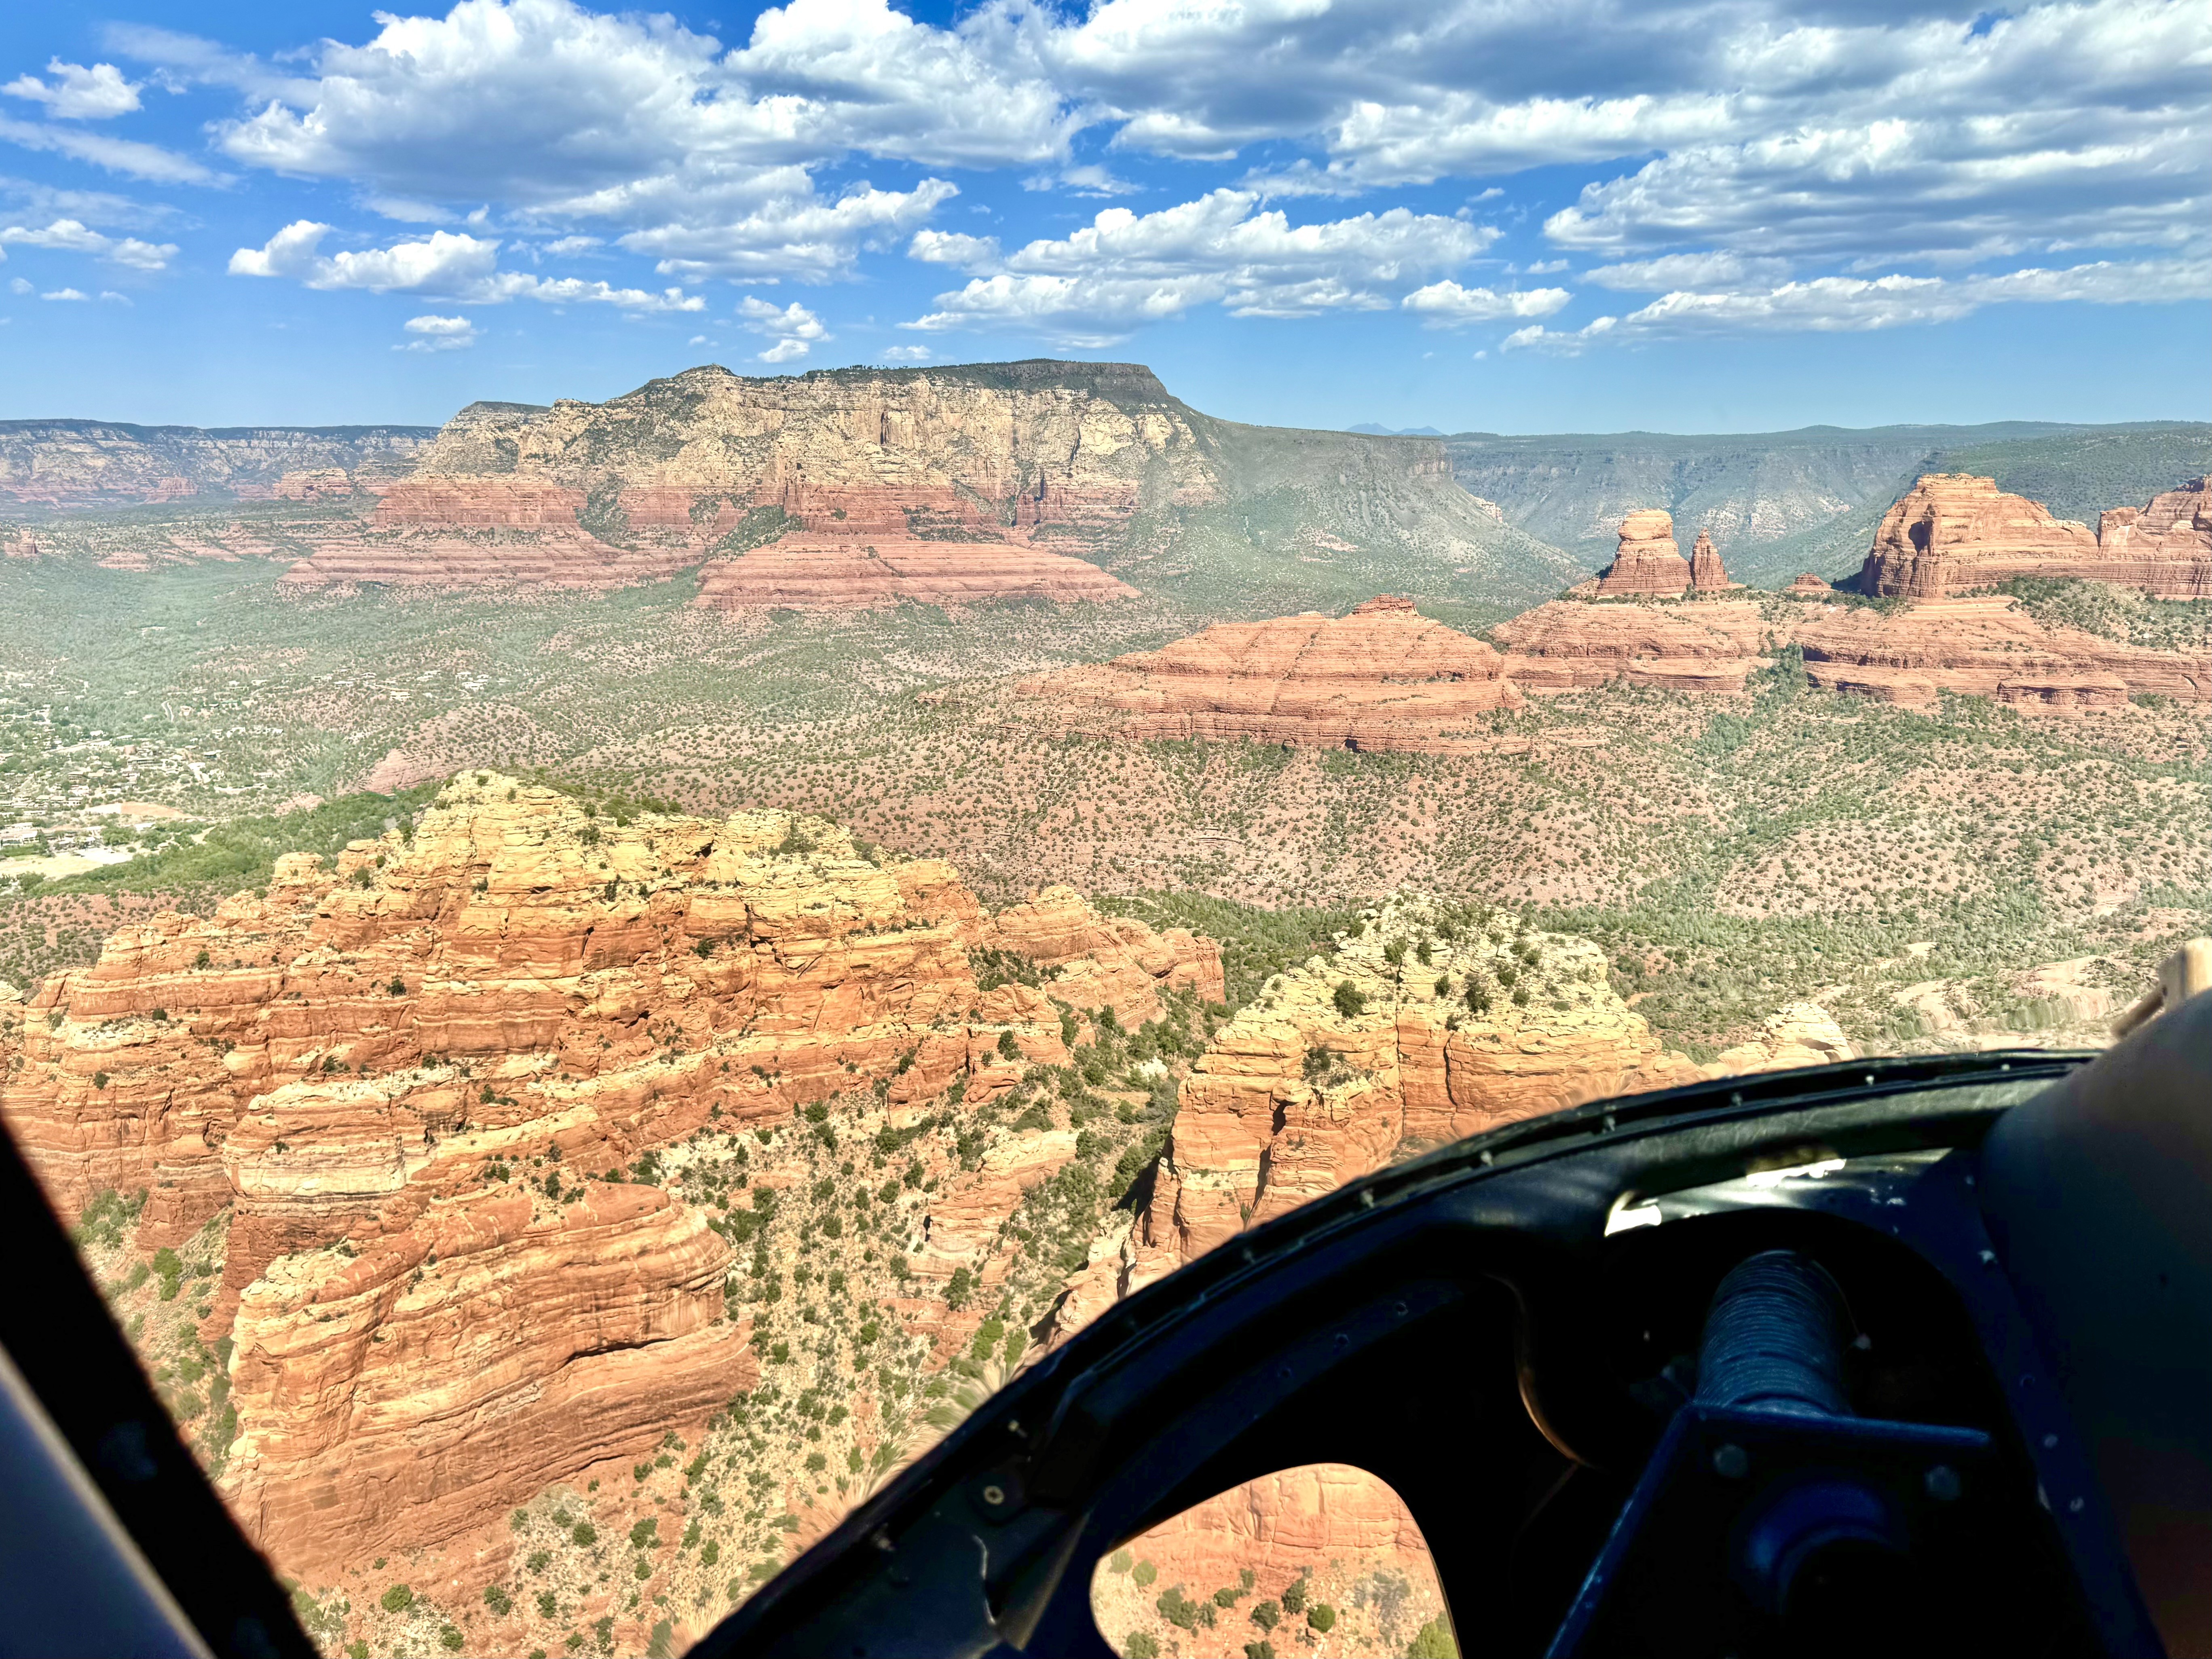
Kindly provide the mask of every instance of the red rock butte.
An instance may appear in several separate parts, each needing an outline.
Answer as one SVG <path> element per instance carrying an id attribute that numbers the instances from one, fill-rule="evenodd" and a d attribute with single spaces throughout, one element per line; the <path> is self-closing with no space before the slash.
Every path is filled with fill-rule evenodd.
<path id="1" fill-rule="evenodd" d="M 1966 474 L 1924 475 L 1885 514 L 1855 585 L 1868 595 L 1933 599 L 1996 586 L 2020 577 L 2072 578 L 2105 581 L 2172 598 L 2212 598 L 2212 492 L 2204 478 L 2154 496 L 2145 508 L 2119 507 L 2103 512 L 2096 533 L 2080 523 L 2056 519 L 2039 501 L 2000 491 L 1994 479 Z"/>
<path id="2" fill-rule="evenodd" d="M 1017 691 L 1047 703 L 1065 726 L 1139 738 L 1241 738 L 1314 746 L 1444 753 L 1478 748 L 1492 711 L 1519 707 L 1520 697 L 1503 677 L 1503 659 L 1490 646 L 1419 614 L 1411 600 L 1387 595 L 1370 599 L 1338 619 L 1311 612 L 1251 623 L 1223 623 L 1159 649 L 1035 676 L 1018 683 Z"/>
<path id="3" fill-rule="evenodd" d="M 1620 525 L 1615 561 L 1598 580 L 1595 592 L 1605 598 L 1634 595 L 1677 596 L 1690 591 L 1721 591 L 1732 586 L 1706 532 L 1699 530 L 1691 558 L 1683 558 L 1676 544 L 1670 514 L 1662 509 L 1647 508 L 1631 512 Z"/>

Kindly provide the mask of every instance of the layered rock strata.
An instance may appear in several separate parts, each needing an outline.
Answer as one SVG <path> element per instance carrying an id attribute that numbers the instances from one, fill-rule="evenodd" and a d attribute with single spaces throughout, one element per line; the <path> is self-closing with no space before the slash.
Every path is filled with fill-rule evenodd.
<path id="1" fill-rule="evenodd" d="M 994 599 L 1031 598 L 1064 603 L 1106 601 L 1134 596 L 1139 591 L 1086 561 L 1013 543 L 972 544 L 887 538 L 867 543 L 805 536 L 792 537 L 734 559 L 709 561 L 700 570 L 699 606 L 727 611 L 781 607 L 805 610 L 876 610 L 903 602 L 954 606 Z"/>
<path id="2" fill-rule="evenodd" d="M 2130 695 L 2153 693 L 2193 702 L 2212 701 L 2212 653 L 2165 651 L 2122 644 L 2079 629 L 2041 624 L 2009 596 L 1929 599 L 1893 612 L 1830 606 L 1797 623 L 1808 678 L 1816 685 L 1910 705 L 1933 702 L 1942 691 L 1986 696 L 2027 711 L 2063 714 L 2124 707 Z"/>
<path id="3" fill-rule="evenodd" d="M 179 1244 L 227 1207 L 228 1251 L 200 1324 L 208 1340 L 228 1334 L 237 1428 L 225 1482 L 247 1524 L 290 1571 L 329 1571 L 387 1547 L 432 1544 L 588 1467 L 632 1457 L 746 1386 L 745 1326 L 724 1294 L 732 1255 L 707 1212 L 624 1176 L 708 1128 L 771 1130 L 855 1091 L 888 1123 L 939 1101 L 973 1113 L 1015 1085 L 1030 1060 L 1064 1061 L 1066 1023 L 1087 1008 L 1142 1017 L 1171 991 L 1220 995 L 1218 955 L 1209 943 L 1093 915 L 1070 893 L 1048 893 L 998 925 L 945 864 L 867 858 L 835 826 L 775 812 L 613 822 L 564 797 L 489 772 L 463 775 L 414 825 L 351 847 L 331 868 L 309 855 L 281 859 L 265 894 L 233 897 L 206 919 L 169 913 L 116 934 L 94 965 L 48 979 L 9 1029 L 0 1114 L 68 1217 L 101 1189 L 145 1190 L 138 1245 Z M 942 1192 L 950 1236 L 972 1208 L 973 1250 L 988 1252 L 1021 1193 L 1074 1154 L 1073 1134 L 1023 1135 Z M 1034 947 L 1050 961 L 983 989 L 973 953 Z"/>
<path id="4" fill-rule="evenodd" d="M 724 554 L 707 572 L 704 602 L 718 605 L 880 604 L 886 596 L 956 599 L 1007 592 L 1095 599 L 1129 590 L 1066 554 L 1086 547 L 1139 508 L 1215 501 L 1223 489 L 1189 415 L 1139 365 L 991 365 L 988 369 L 862 370 L 758 380 L 701 367 L 604 404 L 471 404 L 441 432 L 405 485 L 386 495 L 368 532 L 323 548 L 289 575 L 295 586 L 379 581 L 599 585 L 642 580 Z M 793 544 L 763 559 L 751 550 L 787 537 Z"/>
<path id="5" fill-rule="evenodd" d="M 1618 545 L 1613 564 L 1600 578 L 1596 592 L 1602 597 L 1642 594 L 1679 595 L 1692 585 L 1692 571 L 1690 562 L 1682 557 L 1674 537 L 1671 516 L 1663 509 L 1644 508 L 1627 514 L 1620 527 Z"/>
<path id="6" fill-rule="evenodd" d="M 1531 690 L 1553 691 L 1594 687 L 1613 682 L 1699 692 L 1739 692 L 1772 642 L 1772 633 L 1754 601 L 1722 599 L 1681 605 L 1593 604 L 1554 600 L 1501 623 L 1492 634 L 1505 653 L 1504 672 L 1515 684 Z"/>
<path id="7" fill-rule="evenodd" d="M 2021 577 L 2075 578 L 2112 582 L 2171 598 L 2212 597 L 2212 498 L 2203 480 L 2154 497 L 2145 509 L 2119 508 L 2104 513 L 2099 533 L 2075 521 L 2057 520 L 2039 502 L 2001 491 L 1993 479 L 1966 474 L 1923 475 L 1885 514 L 1856 581 L 1861 592 L 1930 599 L 1998 585 Z"/>
<path id="8" fill-rule="evenodd" d="M 1486 644 L 1420 616 L 1408 599 L 1380 595 L 1338 619 L 1311 613 L 1249 623 L 1219 623 L 1162 648 L 1019 681 L 1017 690 L 1047 703 L 1062 724 L 1133 738 L 1241 738 L 1305 745 L 1417 752 L 1452 752 L 1479 748 L 1491 713 L 1520 706 L 1498 653 Z"/>
<path id="9" fill-rule="evenodd" d="M 1092 1608 L 1099 1626 L 1126 1650 L 1131 1633 L 1152 1634 L 1164 1652 L 1179 1634 L 1158 1608 L 1162 1589 L 1219 1610 L 1216 1625 L 1198 1632 L 1195 1651 L 1236 1653 L 1262 1630 L 1250 1620 L 1255 1605 L 1279 1601 L 1293 1583 L 1299 1586 L 1298 1603 L 1331 1607 L 1330 1652 L 1401 1654 L 1419 1629 L 1433 1621 L 1449 1628 L 1435 1563 L 1411 1511 L 1389 1486 L 1360 1468 L 1341 1464 L 1310 1464 L 1263 1476 L 1216 1496 L 1127 1541 L 1126 1568 L 1105 1567 L 1092 1582 Z M 1282 1615 L 1292 1630 L 1305 1623 L 1302 1611 Z M 1148 1566 L 1144 1584 L 1133 1582 L 1138 1565 Z M 1225 1606 L 1214 1595 L 1229 1591 Z"/>
<path id="10" fill-rule="evenodd" d="M 1124 1029 L 1133 1030 L 1164 1013 L 1162 993 L 1188 988 L 1203 1000 L 1221 1001 L 1225 995 L 1220 948 L 1216 942 L 1175 927 L 1158 933 L 1129 918 L 1101 915 L 1073 888 L 1057 884 L 995 914 L 982 938 L 985 947 L 1006 951 L 1045 970 L 1051 994 L 1085 1010 L 1112 1009 Z"/>
<path id="11" fill-rule="evenodd" d="M 1402 893 L 1366 914 L 1334 956 L 1285 971 L 1219 1032 L 1182 1086 L 1179 1111 L 1129 1262 L 1129 1285 L 1151 1279 L 1237 1234 L 1410 1152 L 1596 1098 L 1669 1086 L 1707 1074 L 1688 1058 L 1668 1050 L 1608 985 L 1605 956 L 1585 939 L 1528 931 L 1517 918 Z"/>

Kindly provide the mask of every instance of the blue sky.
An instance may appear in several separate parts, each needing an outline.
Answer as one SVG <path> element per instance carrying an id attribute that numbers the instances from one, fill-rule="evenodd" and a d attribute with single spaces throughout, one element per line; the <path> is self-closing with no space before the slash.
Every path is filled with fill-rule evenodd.
<path id="1" fill-rule="evenodd" d="M 871 0 L 615 13 L 561 0 L 466 0 L 449 10 L 118 3 L 8 8 L 0 37 L 0 417 L 65 415 L 188 423 L 437 422 L 471 398 L 603 398 L 702 361 L 749 373 L 1051 355 L 1146 361 L 1196 407 L 1257 422 L 1503 430 L 1734 430 L 1905 421 L 2203 418 L 2212 414 L 2212 15 L 2197 0 L 2116 0 L 2012 9 L 1812 0 L 1104 0 L 1086 9 L 1012 0 L 896 10 Z"/>

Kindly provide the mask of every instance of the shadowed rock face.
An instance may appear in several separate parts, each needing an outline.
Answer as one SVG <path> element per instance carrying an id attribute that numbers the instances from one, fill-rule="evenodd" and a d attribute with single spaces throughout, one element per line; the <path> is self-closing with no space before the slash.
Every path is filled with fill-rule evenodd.
<path id="1" fill-rule="evenodd" d="M 1929 599 L 1897 612 L 1827 609 L 1796 623 L 1808 678 L 1817 685 L 1902 703 L 1931 703 L 1942 690 L 1988 696 L 2029 712 L 2075 713 L 2124 706 L 2130 694 L 2155 693 L 2196 702 L 2212 700 L 2212 655 L 2127 646 L 2075 629 L 2042 625 L 2008 596 Z"/>
<path id="2" fill-rule="evenodd" d="M 748 1318 L 725 1294 L 734 1256 L 705 1189 L 681 1197 L 630 1178 L 647 1154 L 673 1156 L 706 1126 L 775 1131 L 810 1103 L 858 1091 L 885 1121 L 988 1106 L 1034 1060 L 1064 1062 L 1063 1020 L 1108 1006 L 1133 1024 L 1158 1013 L 1166 990 L 1222 995 L 1218 947 L 1098 915 L 1064 888 L 994 920 L 942 862 L 874 862 L 832 824 L 764 811 L 714 820 L 650 813 L 622 826 L 567 798 L 490 772 L 464 774 L 411 830 L 352 846 L 331 868 L 305 854 L 281 860 L 265 895 L 233 897 L 208 919 L 167 913 L 114 935 L 94 966 L 53 976 L 0 1022 L 0 1113 L 66 1216 L 100 1189 L 148 1190 L 137 1244 L 180 1243 L 227 1208 L 228 1247 L 200 1332 L 234 1342 L 227 1492 L 257 1538 L 292 1572 L 333 1575 L 386 1549 L 433 1546 L 495 1518 L 552 1482 L 651 1452 L 664 1433 L 701 1420 L 753 1379 Z M 975 1169 L 943 1170 L 939 1221 L 914 1276 L 1005 1275 L 1002 1225 L 1027 1191 L 1075 1156 L 1074 1134 L 1030 1131 L 988 1145 Z M 969 954 L 981 947 L 1035 958 L 1045 990 L 1018 982 L 980 988 Z M 942 1299 L 911 1298 L 900 1312 L 921 1339 L 966 1331 Z"/>
<path id="3" fill-rule="evenodd" d="M 1073 728 L 1108 730 L 1131 738 L 1239 738 L 1305 745 L 1442 753 L 1481 744 L 1470 732 L 1493 710 L 1519 707 L 1519 696 L 1502 678 L 1503 661 L 1490 646 L 1419 615 L 1410 600 L 1380 595 L 1339 619 L 1310 613 L 1249 623 L 1220 623 L 1161 649 L 1034 677 L 1018 688 L 1050 706 L 1056 718 Z"/>
<path id="4" fill-rule="evenodd" d="M 2212 597 L 2212 501 L 2203 480 L 2154 497 L 2146 509 L 2115 508 L 2104 514 L 2098 534 L 2078 523 L 2056 519 L 2039 502 L 1999 491 L 1994 480 L 1964 473 L 1924 475 L 1885 515 L 1856 582 L 1862 592 L 1880 596 L 1940 598 L 2027 576 L 2106 580 L 2170 597 Z"/>

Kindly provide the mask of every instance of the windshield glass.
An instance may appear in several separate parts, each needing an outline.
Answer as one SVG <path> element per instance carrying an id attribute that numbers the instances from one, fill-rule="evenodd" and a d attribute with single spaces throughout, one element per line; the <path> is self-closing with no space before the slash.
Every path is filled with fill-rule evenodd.
<path id="1" fill-rule="evenodd" d="M 2212 697 L 2212 414 L 2202 8 L 2133 0 L 1997 10 L 1666 3 L 1229 6 L 825 0 L 646 14 L 565 0 L 463 0 L 448 9 L 191 5 L 18 8 L 0 43 L 0 1110 L 196 1455 L 329 1654 L 680 1652 L 1018 1374 L 1134 1290 L 1365 1172 L 1500 1125 L 1613 1096 L 1865 1057 L 2028 1046 L 2088 1048 L 2212 976 L 2206 705 Z M 1137 1540 L 1097 1593 L 1107 1639 L 1129 1653 L 1453 1650 L 1419 1528 L 1375 1476 L 1286 1471 Z"/>

